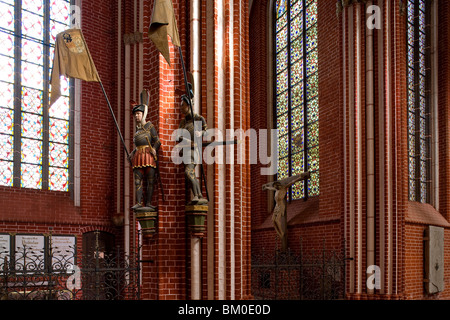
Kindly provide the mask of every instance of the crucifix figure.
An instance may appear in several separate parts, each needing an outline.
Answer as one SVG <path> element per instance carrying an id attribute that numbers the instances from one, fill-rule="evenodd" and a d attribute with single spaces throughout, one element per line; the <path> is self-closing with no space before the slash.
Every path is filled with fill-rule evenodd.
<path id="1" fill-rule="evenodd" d="M 305 172 L 300 174 L 269 183 L 263 185 L 262 190 L 271 190 L 275 191 L 274 200 L 275 198 L 275 207 L 272 216 L 272 220 L 276 231 L 281 240 L 282 244 L 282 249 L 284 252 L 287 248 L 287 219 L 286 214 L 287 200 L 286 198 L 287 192 L 292 185 L 299 181 L 309 179 L 311 174 L 309 172 Z"/>

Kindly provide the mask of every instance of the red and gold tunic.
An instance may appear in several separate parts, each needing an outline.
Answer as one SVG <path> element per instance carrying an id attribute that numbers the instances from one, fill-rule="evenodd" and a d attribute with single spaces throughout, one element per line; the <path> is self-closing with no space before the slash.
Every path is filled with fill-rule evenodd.
<path id="1" fill-rule="evenodd" d="M 150 167 L 156 168 L 156 161 L 155 157 L 151 154 L 151 150 L 154 149 L 156 154 L 160 146 L 160 141 L 155 129 L 151 122 L 147 122 L 144 126 L 137 127 L 135 135 L 133 140 L 136 148 L 133 152 L 132 159 L 132 165 L 133 169 L 137 168 L 141 168 Z"/>

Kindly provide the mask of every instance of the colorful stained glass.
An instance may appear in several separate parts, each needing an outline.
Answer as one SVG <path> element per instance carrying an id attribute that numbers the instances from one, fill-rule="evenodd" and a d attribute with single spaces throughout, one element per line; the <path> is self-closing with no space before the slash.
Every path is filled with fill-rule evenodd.
<path id="1" fill-rule="evenodd" d="M 288 57 L 287 48 L 284 49 L 284 50 L 277 55 L 277 73 L 279 73 L 287 68 L 288 62 Z"/>
<path id="2" fill-rule="evenodd" d="M 284 135 L 288 134 L 288 114 L 284 114 L 277 117 L 277 124 L 278 132 L 280 136 L 284 136 Z"/>
<path id="3" fill-rule="evenodd" d="M 314 1 L 307 7 L 306 12 L 306 28 L 308 28 L 315 24 L 316 24 L 317 20 L 317 3 L 318 2 Z"/>
<path id="4" fill-rule="evenodd" d="M 318 171 L 311 173 L 311 178 L 308 182 L 308 192 L 310 196 L 315 196 L 319 194 L 319 182 L 320 184 L 319 177 L 319 171 Z"/>
<path id="5" fill-rule="evenodd" d="M 290 0 L 276 0 L 275 5 L 276 5 L 276 9 L 277 17 L 279 17 L 283 15 L 286 12 L 287 8 L 287 2 Z"/>
<path id="6" fill-rule="evenodd" d="M 289 199 L 299 199 L 307 195 L 319 195 L 319 181 L 318 177 L 319 163 L 319 142 L 318 61 L 317 38 L 317 0 L 292 0 L 288 1 L 275 2 L 277 15 L 276 26 L 277 30 L 275 42 L 276 50 L 276 90 L 277 94 L 276 117 L 276 123 L 279 135 L 278 140 L 279 153 L 278 166 L 278 179 L 294 175 L 310 169 L 314 172 L 314 182 L 299 182 L 293 186 L 289 194 Z M 289 29 L 289 35 L 284 31 Z"/>
<path id="7" fill-rule="evenodd" d="M 68 175 L 69 177 L 68 169 L 50 167 L 49 170 L 49 188 L 50 190 L 61 191 L 68 191 L 69 187 L 69 180 Z"/>
<path id="8" fill-rule="evenodd" d="M 317 49 L 308 53 L 307 58 L 307 64 L 306 62 L 307 68 L 306 67 L 307 72 L 307 76 L 311 75 L 311 74 L 316 72 L 318 69 L 318 53 Z"/>
<path id="9" fill-rule="evenodd" d="M 277 115 L 280 115 L 286 113 L 288 110 L 288 92 L 284 92 L 286 93 L 280 94 L 277 98 Z"/>
<path id="10" fill-rule="evenodd" d="M 0 185 L 5 186 L 13 186 L 13 162 L 0 160 Z"/>
<path id="11" fill-rule="evenodd" d="M 22 138 L 21 140 L 22 144 L 21 146 L 22 154 L 21 158 L 22 162 L 34 164 L 42 164 L 42 141 L 38 140 Z"/>
<path id="12" fill-rule="evenodd" d="M 13 161 L 13 159 L 14 153 L 13 155 L 14 147 L 14 137 L 11 135 L 0 134 L 0 160 L 4 160 Z"/>
<path id="13" fill-rule="evenodd" d="M 308 51 L 313 49 L 316 48 L 317 44 L 317 24 L 307 29 L 306 34 L 306 41 L 307 49 Z"/>
<path id="14" fill-rule="evenodd" d="M 292 2 L 291 7 L 291 17 L 295 17 L 300 14 L 303 10 L 303 1 L 301 0 L 293 0 L 295 1 L 290 1 Z"/>
<path id="15" fill-rule="evenodd" d="M 301 37 L 299 37 L 291 43 L 291 61 L 296 61 L 303 57 L 303 38 Z"/>
<path id="16" fill-rule="evenodd" d="M 277 94 L 281 93 L 288 89 L 288 70 L 283 71 L 285 72 L 280 73 L 277 77 Z"/>
<path id="17" fill-rule="evenodd" d="M 298 84 L 291 88 L 291 108 L 296 108 L 294 107 L 302 106 L 304 101 L 303 96 L 304 95 L 303 88 L 303 81 L 302 81 L 298 83 Z"/>
<path id="18" fill-rule="evenodd" d="M 50 166 L 61 167 L 68 167 L 68 155 L 69 151 L 68 149 L 68 145 L 64 144 L 54 143 L 50 143 L 49 146 L 49 164 Z"/>
<path id="19" fill-rule="evenodd" d="M 298 60 L 298 61 L 291 65 L 291 85 L 294 85 L 303 80 L 303 60 Z"/>
<path id="20" fill-rule="evenodd" d="M 292 130 L 296 130 L 303 127 L 304 125 L 304 109 L 302 105 L 299 106 L 295 108 L 293 108 L 291 113 L 292 115 Z"/>
<path id="21" fill-rule="evenodd" d="M 302 34 L 303 30 L 303 16 L 300 14 L 291 21 L 290 29 L 291 35 L 291 39 L 296 39 Z"/>
<path id="22" fill-rule="evenodd" d="M 308 146 L 317 146 L 319 142 L 319 127 L 318 122 L 317 122 L 310 124 L 308 127 L 308 131 L 307 138 Z"/>
<path id="23" fill-rule="evenodd" d="M 65 120 L 62 120 L 50 118 L 49 127 L 50 129 L 50 133 L 49 140 L 53 142 L 56 142 L 68 144 L 69 136 L 69 122 Z"/>
<path id="24" fill-rule="evenodd" d="M 22 87 L 22 111 L 25 112 L 29 112 L 39 114 L 43 114 L 43 91 L 24 87 Z"/>
<path id="25" fill-rule="evenodd" d="M 40 189 L 42 186 L 42 167 L 39 165 L 35 165 L 22 163 L 21 166 L 21 177 L 22 175 L 21 183 L 21 187 L 25 188 Z"/>
<path id="26" fill-rule="evenodd" d="M 288 40 L 287 27 L 285 27 L 277 33 L 276 44 L 277 46 L 276 51 L 278 52 L 282 50 L 287 47 Z"/>
<path id="27" fill-rule="evenodd" d="M 0 133 L 13 135 L 14 131 L 14 114 L 13 110 L 5 108 L 0 108 Z"/>
<path id="28" fill-rule="evenodd" d="M 306 82 L 307 88 L 307 98 L 308 100 L 313 98 L 317 96 L 318 94 L 318 73 L 311 75 L 307 80 L 307 84 Z"/>
<path id="29" fill-rule="evenodd" d="M 22 137 L 26 137 L 31 138 L 38 139 L 42 140 L 43 136 L 43 117 L 39 115 L 28 113 L 23 112 L 22 114 L 21 131 Z"/>
<path id="30" fill-rule="evenodd" d="M 0 185 L 11 185 L 20 180 L 20 186 L 28 188 L 48 188 L 52 190 L 68 191 L 69 178 L 69 151 L 70 85 L 69 80 L 61 76 L 61 87 L 62 97 L 45 112 L 43 107 L 48 108 L 50 71 L 54 53 L 54 41 L 56 34 L 68 28 L 70 24 L 70 0 L 24 0 L 20 1 L 0 0 L 0 176 Z M 20 102 L 20 113 L 15 114 L 15 102 Z M 12 172 L 18 163 L 20 163 L 20 172 Z M 49 177 L 42 177 L 42 172 L 49 172 Z M 21 8 L 19 14 L 15 17 L 17 11 L 16 4 Z M 44 148 L 44 141 L 50 141 Z M 18 24 L 20 29 L 15 30 Z M 20 75 L 18 80 L 15 75 Z M 48 131 L 43 129 L 48 126 Z M 19 132 L 19 136 L 13 136 Z"/>
<path id="31" fill-rule="evenodd" d="M 278 138 L 278 154 L 280 158 L 284 158 L 288 156 L 289 152 L 288 147 L 288 137 L 289 136 L 285 135 Z"/>

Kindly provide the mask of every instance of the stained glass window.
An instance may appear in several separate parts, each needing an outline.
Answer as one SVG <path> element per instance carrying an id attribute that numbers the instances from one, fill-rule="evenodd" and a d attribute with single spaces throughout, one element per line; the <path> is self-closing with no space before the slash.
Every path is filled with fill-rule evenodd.
<path id="1" fill-rule="evenodd" d="M 409 176 L 409 198 L 411 201 L 430 202 L 430 160 L 430 133 L 430 110 L 429 93 L 430 53 L 429 37 L 428 6 L 426 0 L 408 0 L 408 15 L 407 32 L 408 44 L 407 48 L 408 74 L 408 122 Z"/>
<path id="2" fill-rule="evenodd" d="M 0 185 L 60 191 L 69 191 L 70 115 L 71 88 L 69 80 L 62 78 L 62 97 L 49 108 L 50 77 L 53 59 L 55 38 L 58 33 L 70 27 L 70 0 L 0 0 Z"/>
<path id="3" fill-rule="evenodd" d="M 275 88 L 276 97 L 275 110 L 276 127 L 278 131 L 278 180 L 307 171 L 311 172 L 311 179 L 296 183 L 291 189 L 288 196 L 289 201 L 319 194 L 319 122 L 318 80 L 317 17 L 317 0 L 277 0 L 274 5 L 275 23 L 275 50 L 276 54 L 275 71 L 276 75 Z"/>

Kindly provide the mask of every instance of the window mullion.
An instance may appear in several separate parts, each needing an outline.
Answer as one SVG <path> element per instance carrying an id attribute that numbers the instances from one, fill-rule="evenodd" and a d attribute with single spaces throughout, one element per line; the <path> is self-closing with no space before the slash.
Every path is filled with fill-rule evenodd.
<path id="1" fill-rule="evenodd" d="M 306 12 L 306 0 L 300 0 L 303 1 L 303 28 L 302 32 L 303 42 L 302 40 L 303 46 L 303 75 L 303 118 L 303 145 L 304 147 L 303 152 L 304 172 L 308 171 L 308 140 L 307 138 L 308 134 L 307 111 L 308 107 L 307 84 L 307 72 L 308 68 L 307 63 L 307 58 L 308 50 L 307 46 L 306 25 L 307 21 Z M 306 200 L 308 197 L 308 185 L 309 181 L 307 178 L 304 182 L 304 199 Z"/>
<path id="2" fill-rule="evenodd" d="M 292 0 L 288 0 L 287 3 L 287 38 L 287 52 L 288 58 L 287 56 L 288 66 L 288 99 L 287 103 L 288 121 L 288 131 L 287 129 L 288 141 L 287 143 L 288 147 L 288 168 L 289 176 L 293 175 L 292 174 L 292 147 L 291 143 L 292 139 L 291 140 L 292 130 L 292 111 L 291 113 L 292 105 L 292 75 L 291 38 L 291 3 Z M 287 198 L 290 201 L 292 201 L 292 186 L 291 186 L 288 193 Z"/>
<path id="3" fill-rule="evenodd" d="M 15 67 L 14 74 L 14 153 L 13 162 L 14 160 L 13 171 L 14 177 L 13 182 L 13 186 L 17 187 L 21 187 L 21 117 L 22 119 L 21 110 L 21 73 L 22 65 L 21 67 L 22 29 L 21 24 L 22 16 L 22 8 L 21 1 L 16 1 L 14 8 L 15 9 L 14 16 L 14 20 L 15 24 L 14 29 L 14 34 L 15 38 L 14 45 L 14 63 Z"/>
<path id="4" fill-rule="evenodd" d="M 44 56 L 43 85 L 43 133 L 42 166 L 42 190 L 48 190 L 49 182 L 49 109 L 48 111 L 49 103 L 49 74 L 50 62 L 49 64 L 50 56 L 50 0 L 44 0 L 44 43 L 43 48 L 44 52 Z"/>

